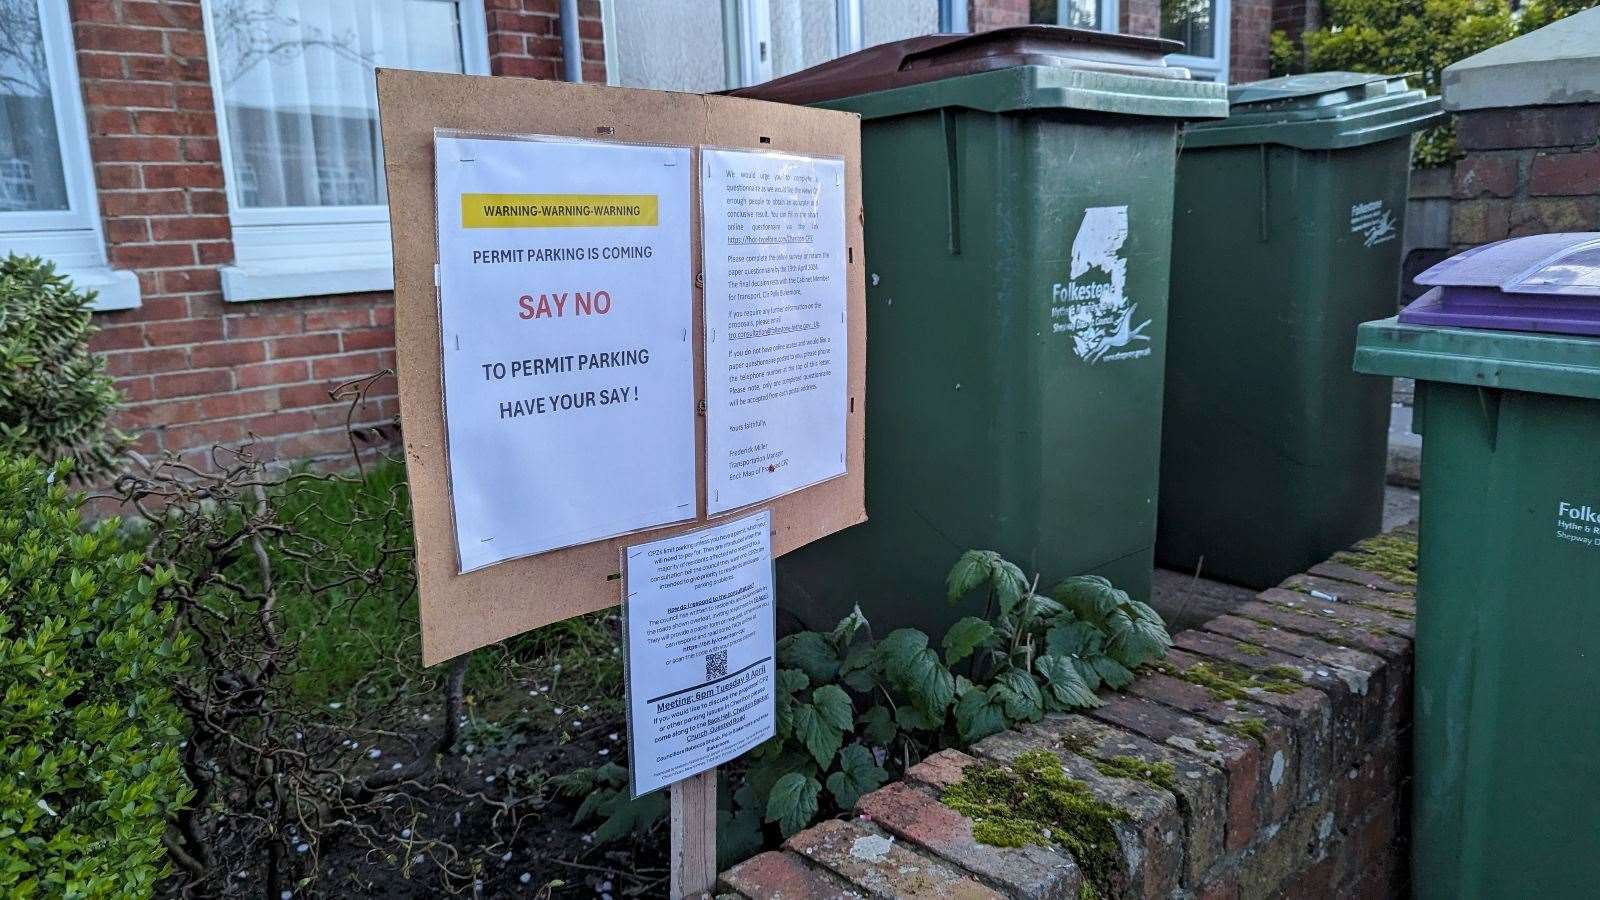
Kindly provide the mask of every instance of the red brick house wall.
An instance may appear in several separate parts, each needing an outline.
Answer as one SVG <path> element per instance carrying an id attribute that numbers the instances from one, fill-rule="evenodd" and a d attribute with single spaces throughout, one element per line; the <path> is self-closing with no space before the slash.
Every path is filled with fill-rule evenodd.
<path id="1" fill-rule="evenodd" d="M 235 259 L 200 0 L 71 0 L 70 13 L 110 264 L 137 272 L 143 301 L 137 309 L 97 314 L 96 342 L 126 399 L 116 424 L 135 434 L 141 452 L 171 452 L 202 463 L 212 444 L 256 437 L 260 451 L 286 460 L 346 453 L 348 401 L 331 399 L 329 391 L 345 381 L 394 367 L 393 303 L 387 292 L 234 303 L 223 302 L 218 270 Z M 485 0 L 492 73 L 555 78 L 562 64 L 555 0 Z M 391 441 L 397 407 L 392 377 L 375 384 L 352 421 Z M 599 0 L 580 3 L 586 78 L 605 79 Z"/>
<path id="2" fill-rule="evenodd" d="M 1240 83 L 1268 78 L 1270 65 L 1270 36 L 1274 26 L 1273 21 L 1274 13 L 1272 0 L 1232 0 L 1230 43 L 1230 63 L 1229 82 Z"/>
<path id="3" fill-rule="evenodd" d="M 107 254 L 113 267 L 137 273 L 142 303 L 135 309 L 96 314 L 101 330 L 94 342 L 126 398 L 116 424 L 135 435 L 143 453 L 171 452 L 202 463 L 213 444 L 255 438 L 262 453 L 288 459 L 334 456 L 346 452 L 348 401 L 328 396 L 342 382 L 394 367 L 392 294 L 375 292 L 244 302 L 223 301 L 219 270 L 235 260 L 216 109 L 200 0 L 68 0 Z M 559 0 L 484 0 L 490 73 L 541 78 L 560 77 Z M 579 0 L 584 79 L 603 82 L 606 74 L 600 0 Z M 352 421 L 391 441 L 397 406 L 391 377 L 374 384 Z M 976 31 L 1027 23 L 1029 0 L 969 0 L 969 26 Z M 1122 0 L 1121 24 L 1124 31 L 1153 35 L 1159 28 L 1160 0 Z M 1269 0 L 1234 0 L 1236 28 L 1270 18 Z M 1235 35 L 1233 67 L 1250 72 L 1255 44 Z"/>

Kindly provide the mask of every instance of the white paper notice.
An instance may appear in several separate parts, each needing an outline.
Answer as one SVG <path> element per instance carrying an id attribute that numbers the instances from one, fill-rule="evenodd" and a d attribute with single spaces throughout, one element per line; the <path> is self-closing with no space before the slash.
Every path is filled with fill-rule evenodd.
<path id="1" fill-rule="evenodd" d="M 770 510 L 740 519 L 627 549 L 625 621 L 631 764 L 634 797 L 725 763 L 775 735 L 775 615 Z"/>
<path id="2" fill-rule="evenodd" d="M 843 160 L 707 148 L 702 150 L 702 200 L 705 289 L 708 513 L 716 514 L 768 499 L 844 474 L 848 396 Z"/>
<path id="3" fill-rule="evenodd" d="M 503 139 L 438 135 L 435 140 L 444 403 L 456 534 L 461 571 L 695 517 L 696 499 L 692 346 L 690 150 L 563 140 Z"/>

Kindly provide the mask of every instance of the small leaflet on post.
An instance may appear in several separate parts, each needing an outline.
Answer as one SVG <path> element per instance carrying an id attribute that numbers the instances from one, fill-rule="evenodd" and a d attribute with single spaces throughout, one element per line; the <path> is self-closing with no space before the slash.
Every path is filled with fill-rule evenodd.
<path id="1" fill-rule="evenodd" d="M 624 611 L 631 764 L 634 797 L 724 764 L 775 734 L 775 613 L 770 510 L 627 549 Z"/>
<path id="2" fill-rule="evenodd" d="M 681 148 L 533 138 L 505 139 L 439 133 L 435 139 L 443 388 L 454 521 L 461 571 L 695 517 L 696 488 L 691 262 L 690 150 Z"/>
<path id="3" fill-rule="evenodd" d="M 706 148 L 702 150 L 702 189 L 706 362 L 706 463 L 708 513 L 713 515 L 776 497 L 844 474 L 848 401 L 846 261 L 843 160 Z"/>

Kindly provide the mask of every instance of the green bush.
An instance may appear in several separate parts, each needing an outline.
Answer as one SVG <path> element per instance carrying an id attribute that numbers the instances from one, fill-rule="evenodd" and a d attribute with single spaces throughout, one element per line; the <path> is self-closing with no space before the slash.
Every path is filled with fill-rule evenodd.
<path id="1" fill-rule="evenodd" d="M 0 261 L 0 449 L 50 460 L 72 458 L 76 477 L 88 479 L 110 472 L 127 438 L 106 423 L 120 398 L 101 361 L 88 350 L 88 338 L 96 331 L 91 321 L 92 292 L 80 292 L 47 261 L 13 254 Z"/>
<path id="2" fill-rule="evenodd" d="M 1576 12 L 1596 5 L 1594 0 L 1530 0 L 1514 13 L 1506 0 L 1324 0 L 1325 26 L 1303 32 L 1299 48 L 1280 32 L 1273 36 L 1272 61 L 1274 75 L 1333 70 L 1416 75 L 1416 81 L 1430 94 L 1438 94 L 1444 68 L 1453 63 Z M 1416 146 L 1413 162 L 1420 167 L 1446 165 L 1457 155 L 1453 126 L 1446 125 L 1424 132 Z"/>
<path id="3" fill-rule="evenodd" d="M 69 466 L 61 463 L 48 472 L 31 460 L 0 455 L 0 681 L 5 697 L 0 707 L 0 894 L 9 897 L 146 897 L 169 869 L 162 839 L 170 815 L 192 798 L 177 759 L 181 717 L 169 687 L 187 657 L 187 640 L 168 638 L 172 615 L 156 604 L 156 593 L 171 577 L 165 570 L 144 575 L 139 552 L 124 552 L 114 519 L 85 528 L 64 482 Z"/>

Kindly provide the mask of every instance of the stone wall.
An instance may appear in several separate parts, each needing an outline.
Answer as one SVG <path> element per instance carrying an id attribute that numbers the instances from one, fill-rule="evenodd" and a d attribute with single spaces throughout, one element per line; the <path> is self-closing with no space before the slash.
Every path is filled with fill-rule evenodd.
<path id="1" fill-rule="evenodd" d="M 1083 879 L 1076 861 L 1060 846 L 1007 849 L 978 844 L 972 837 L 972 822 L 939 802 L 939 793 L 974 765 L 1006 762 L 1031 749 L 1049 750 L 1096 796 L 1129 814 L 1117 828 L 1122 860 L 1114 879 L 1120 895 L 1139 898 L 1390 897 L 1407 894 L 1408 788 L 1414 600 L 1408 589 L 1342 562 L 1329 561 L 1180 636 L 1162 671 L 1147 671 L 1123 694 L 1105 694 L 1106 705 L 1086 713 L 1062 715 L 985 739 L 965 753 L 943 750 L 913 767 L 904 779 L 861 798 L 852 817 L 825 821 L 724 873 L 718 887 L 729 897 L 835 898 L 839 897 L 1078 898 Z M 1103 773 L 1108 760 L 1127 757 L 1173 765 L 1170 788 Z M 1277 692 L 1254 688 L 1238 699 L 1196 683 L 1222 671 L 1236 687 L 1240 671 L 1276 681 Z M 1279 667 L 1296 671 L 1297 690 Z"/>

